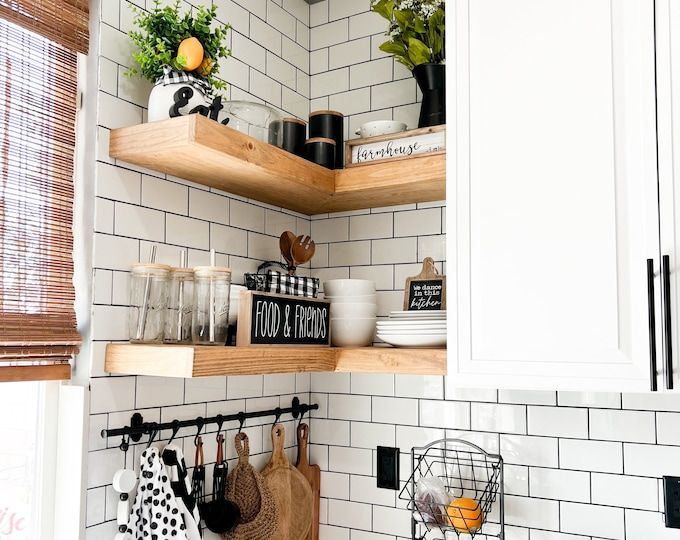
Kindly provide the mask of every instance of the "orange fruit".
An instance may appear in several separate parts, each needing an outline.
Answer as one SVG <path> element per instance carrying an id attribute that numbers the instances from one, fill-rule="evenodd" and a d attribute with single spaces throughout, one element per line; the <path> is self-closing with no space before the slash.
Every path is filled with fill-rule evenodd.
<path id="1" fill-rule="evenodd" d="M 198 68 L 202 64 L 204 56 L 204 50 L 202 45 L 198 39 L 194 37 L 190 37 L 183 40 L 178 47 L 177 53 L 178 61 L 185 71 L 192 71 Z"/>
<path id="2" fill-rule="evenodd" d="M 465 498 L 457 498 L 452 501 L 447 508 L 447 513 L 452 526 L 459 532 L 476 532 L 481 528 L 483 521 L 483 513 L 479 504 L 476 500 Z"/>
<path id="3" fill-rule="evenodd" d="M 197 71 L 201 76 L 206 77 L 212 72 L 215 63 L 212 59 L 207 56 L 205 56 L 202 62 Z"/>

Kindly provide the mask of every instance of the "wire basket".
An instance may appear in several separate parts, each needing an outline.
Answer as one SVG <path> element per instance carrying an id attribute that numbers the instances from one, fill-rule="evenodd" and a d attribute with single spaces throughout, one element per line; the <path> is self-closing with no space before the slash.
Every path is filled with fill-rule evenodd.
<path id="1" fill-rule="evenodd" d="M 411 512 L 412 540 L 495 538 L 504 539 L 504 507 L 503 460 L 500 455 L 490 454 L 472 443 L 459 439 L 441 439 L 422 447 L 413 447 L 411 453 L 412 473 L 399 495 L 400 500 L 407 501 L 407 507 Z M 425 490 L 426 485 L 431 489 Z"/>

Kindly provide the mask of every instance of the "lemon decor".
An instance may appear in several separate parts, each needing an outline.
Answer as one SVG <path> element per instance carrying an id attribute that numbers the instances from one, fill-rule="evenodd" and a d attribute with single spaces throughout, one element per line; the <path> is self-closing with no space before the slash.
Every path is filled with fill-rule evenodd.
<path id="1" fill-rule="evenodd" d="M 483 513 L 479 503 L 475 500 L 468 498 L 457 498 L 452 501 L 447 508 L 447 513 L 452 526 L 460 533 L 475 533 L 480 529 L 483 523 Z"/>
<path id="2" fill-rule="evenodd" d="M 231 53 L 225 46 L 226 35 L 231 25 L 217 22 L 217 10 L 214 4 L 209 8 L 200 5 L 181 14 L 179 0 L 172 5 L 165 6 L 160 0 L 154 0 L 152 7 L 148 12 L 130 4 L 130 8 L 135 14 L 134 23 L 138 30 L 132 31 L 128 34 L 137 49 L 132 55 L 136 65 L 127 71 L 127 75 L 139 75 L 154 83 L 163 77 L 168 67 L 177 72 L 184 72 L 205 82 L 209 88 L 223 89 L 227 85 L 218 76 L 220 59 L 228 57 Z"/>

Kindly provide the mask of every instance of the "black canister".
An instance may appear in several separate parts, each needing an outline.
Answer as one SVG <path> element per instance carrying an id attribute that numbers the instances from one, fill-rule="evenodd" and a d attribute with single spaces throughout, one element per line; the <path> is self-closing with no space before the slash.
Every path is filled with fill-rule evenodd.
<path id="1" fill-rule="evenodd" d="M 308 139 L 305 144 L 306 150 L 306 158 L 310 161 L 330 169 L 334 168 L 336 148 L 336 144 L 333 139 L 320 137 Z"/>
<path id="2" fill-rule="evenodd" d="M 310 113 L 309 122 L 309 134 L 310 138 L 316 138 L 321 137 L 331 139 L 335 141 L 335 152 L 334 169 L 340 169 L 344 168 L 344 118 L 342 113 L 336 111 L 326 110 L 321 110 Z"/>
<path id="3" fill-rule="evenodd" d="M 283 139 L 282 148 L 287 151 L 301 157 L 305 157 L 305 147 L 307 124 L 302 120 L 292 117 L 283 118 Z"/>

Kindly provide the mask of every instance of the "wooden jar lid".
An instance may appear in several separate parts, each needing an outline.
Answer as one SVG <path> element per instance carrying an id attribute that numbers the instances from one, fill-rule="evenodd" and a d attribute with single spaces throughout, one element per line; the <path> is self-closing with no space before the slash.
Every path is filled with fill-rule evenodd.
<path id="1" fill-rule="evenodd" d="M 296 123 L 305 126 L 308 124 L 303 120 L 293 117 L 286 117 L 282 119 L 282 122 L 287 123 L 285 122 Z"/>
<path id="2" fill-rule="evenodd" d="M 336 143 L 333 139 L 321 137 L 313 137 L 315 138 L 311 138 L 306 141 L 306 144 L 310 143 L 314 143 L 321 142 L 336 145 Z"/>
<path id="3" fill-rule="evenodd" d="M 320 110 L 312 112 L 309 115 L 310 118 L 317 115 L 332 115 L 344 117 L 343 113 L 337 111 L 331 110 Z"/>

